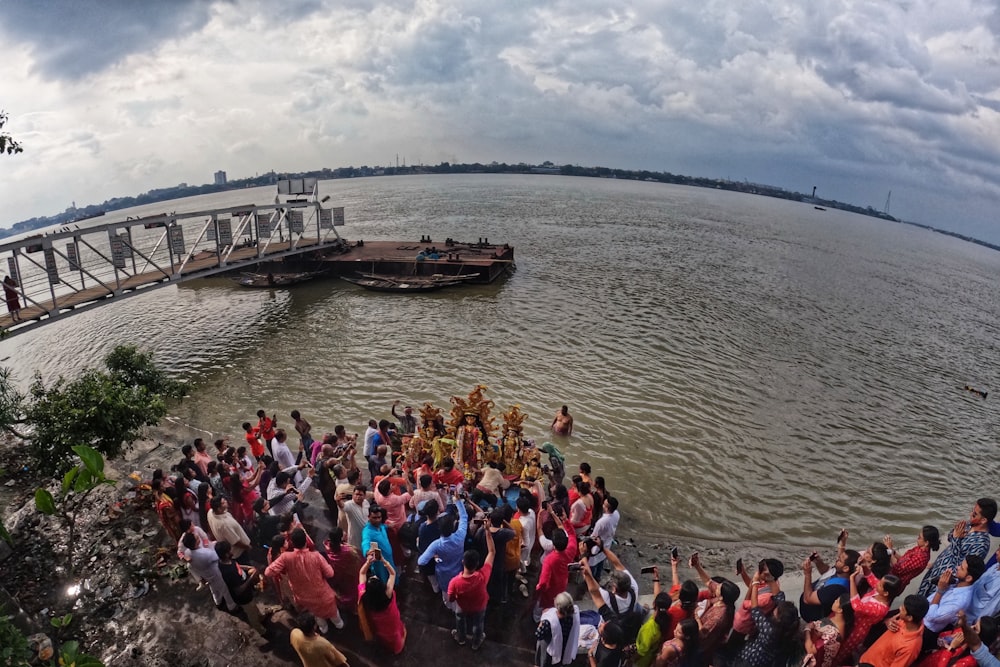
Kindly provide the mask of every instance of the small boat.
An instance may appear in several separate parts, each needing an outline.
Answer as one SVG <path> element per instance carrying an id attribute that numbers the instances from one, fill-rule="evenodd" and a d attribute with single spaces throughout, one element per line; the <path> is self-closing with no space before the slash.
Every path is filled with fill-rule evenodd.
<path id="1" fill-rule="evenodd" d="M 239 285 L 247 287 L 266 288 L 283 287 L 303 282 L 320 275 L 320 272 L 305 272 L 303 273 L 286 273 L 278 274 L 270 273 L 266 274 L 252 273 L 244 273 L 234 279 Z"/>
<path id="2" fill-rule="evenodd" d="M 342 276 L 343 280 L 372 291 L 401 293 L 402 292 L 426 292 L 433 291 L 456 285 L 462 284 L 462 281 L 450 280 L 433 280 L 425 278 L 406 278 L 387 276 L 376 276 L 376 274 L 371 274 L 361 278 L 353 278 Z"/>
<path id="3" fill-rule="evenodd" d="M 364 273 L 358 272 L 361 277 L 379 280 L 386 280 L 398 282 L 403 281 L 411 282 L 415 281 L 422 282 L 464 282 L 479 277 L 479 273 L 452 275 L 442 274 L 438 273 L 427 276 L 395 276 L 386 274 Z"/>
<path id="4" fill-rule="evenodd" d="M 814 206 L 814 209 L 821 211 L 826 211 L 827 209 L 823 207 L 819 206 Z"/>

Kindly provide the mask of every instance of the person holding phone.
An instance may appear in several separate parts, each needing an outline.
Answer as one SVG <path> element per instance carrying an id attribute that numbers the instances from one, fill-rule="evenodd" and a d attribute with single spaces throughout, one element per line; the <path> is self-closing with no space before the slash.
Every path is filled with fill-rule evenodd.
<path id="1" fill-rule="evenodd" d="M 563 528 L 557 528 L 553 531 L 551 541 L 552 549 L 543 559 L 539 579 L 536 585 L 535 592 L 536 603 L 533 612 L 533 617 L 536 623 L 541 619 L 542 610 L 554 606 L 555 595 L 566 590 L 569 577 L 569 564 L 577 559 L 578 549 L 574 529 L 563 507 L 558 506 L 558 516 Z M 539 540 L 544 538 L 540 535 Z"/>
<path id="2" fill-rule="evenodd" d="M 358 581 L 359 611 L 365 618 L 362 627 L 367 639 L 374 639 L 393 655 L 398 655 L 404 648 L 407 632 L 400 616 L 394 589 L 396 581 L 396 572 L 391 564 L 383 560 L 377 544 L 369 550 L 366 560 L 359 571 Z M 389 578 L 384 582 L 377 576 L 371 574 L 372 567 L 377 563 L 386 568 Z"/>
<path id="3" fill-rule="evenodd" d="M 457 508 L 458 517 L 449 511 L 440 521 L 440 537 L 434 540 L 418 558 L 418 565 L 425 568 L 433 561 L 435 565 L 435 573 L 442 595 L 443 601 L 448 608 L 455 612 L 455 606 L 448 598 L 448 587 L 452 579 L 463 571 L 462 560 L 465 548 L 465 540 L 468 528 L 468 513 L 464 502 L 459 499 L 454 493 L 451 497 L 452 504 L 448 509 Z"/>
<path id="4" fill-rule="evenodd" d="M 485 639 L 484 621 L 489 597 L 487 585 L 491 576 L 496 550 L 492 532 L 486 530 L 485 535 L 488 551 L 480 566 L 480 553 L 472 548 L 463 554 L 463 572 L 448 583 L 448 599 L 457 605 L 456 620 L 456 627 L 451 634 L 460 646 L 465 645 L 467 637 L 471 636 L 472 640 L 471 649 L 476 652 L 481 647 Z"/>
<path id="5" fill-rule="evenodd" d="M 695 569 L 704 585 L 708 588 L 709 597 L 706 606 L 697 618 L 701 631 L 700 652 L 708 665 L 716 651 L 730 634 L 735 616 L 735 606 L 740 596 L 739 587 L 733 582 L 721 577 L 710 577 L 701 564 L 700 557 L 697 552 L 690 557 L 690 566 Z"/>
<path id="6" fill-rule="evenodd" d="M 831 568 L 819 557 L 811 557 L 805 560 L 802 565 L 804 577 L 802 594 L 800 598 L 799 609 L 802 619 L 808 623 L 819 620 L 830 615 L 833 603 L 843 594 L 849 591 L 848 578 L 854 570 L 860 557 L 860 552 L 846 548 L 848 534 L 847 530 L 841 530 L 837 540 L 838 555 L 833 567 L 834 573 L 826 578 L 821 577 Z M 820 573 L 821 579 L 813 580 L 813 567 Z"/>
<path id="7" fill-rule="evenodd" d="M 384 582 L 388 582 L 389 574 L 389 567 L 395 568 L 395 563 L 387 529 L 384 524 L 386 513 L 385 509 L 376 505 L 369 506 L 368 522 L 362 532 L 362 552 L 366 557 L 370 551 L 377 550 L 382 553 L 371 568 L 375 575 Z"/>
<path id="8" fill-rule="evenodd" d="M 761 580 L 761 584 L 758 588 L 758 606 L 764 614 L 770 614 L 775 607 L 777 600 L 774 596 L 779 589 L 778 579 L 782 576 L 784 569 L 783 563 L 776 559 L 763 559 L 762 563 L 766 574 Z M 746 598 L 736 610 L 733 623 L 733 631 L 743 636 L 747 635 L 753 631 L 754 623 L 750 613 L 749 590 Z M 741 558 L 738 562 L 739 568 L 738 574 L 746 580 L 750 579 Z M 758 563 L 758 573 L 760 570 L 760 563 Z"/>

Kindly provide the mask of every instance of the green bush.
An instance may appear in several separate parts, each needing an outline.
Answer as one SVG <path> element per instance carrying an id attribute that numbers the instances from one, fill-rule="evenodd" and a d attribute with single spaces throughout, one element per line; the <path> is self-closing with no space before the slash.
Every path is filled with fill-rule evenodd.
<path id="1" fill-rule="evenodd" d="M 92 447 L 108 458 L 120 456 L 140 434 L 143 427 L 156 424 L 167 413 L 166 399 L 183 396 L 183 386 L 165 375 L 152 361 L 152 355 L 138 352 L 134 346 L 118 346 L 105 360 L 108 371 L 88 369 L 73 381 L 60 377 L 48 387 L 37 374 L 30 389 L 30 399 L 25 410 L 25 421 L 33 427 L 28 449 L 40 470 L 46 474 L 61 475 L 73 466 L 73 446 L 84 445 Z"/>
<path id="2" fill-rule="evenodd" d="M 26 638 L 12 622 L 10 616 L 4 615 L 0 608 L 0 667 L 26 667 L 33 655 Z"/>

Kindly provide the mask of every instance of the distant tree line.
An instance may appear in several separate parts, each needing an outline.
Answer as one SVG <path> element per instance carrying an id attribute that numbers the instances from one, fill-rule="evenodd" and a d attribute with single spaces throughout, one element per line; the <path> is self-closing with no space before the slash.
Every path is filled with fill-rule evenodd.
<path id="1" fill-rule="evenodd" d="M 333 179 L 420 174 L 472 174 L 476 173 L 557 175 L 647 181 L 734 191 L 805 202 L 898 222 L 896 218 L 870 207 L 862 207 L 833 200 L 815 199 L 802 193 L 790 191 L 778 187 L 752 183 L 672 174 L 668 172 L 617 169 L 605 167 L 584 167 L 576 165 L 558 165 L 547 161 L 537 165 L 522 163 L 455 163 L 443 162 L 435 166 L 355 167 L 325 168 L 314 171 L 280 174 L 272 171 L 255 177 L 233 180 L 223 184 L 189 185 L 185 183 L 172 187 L 154 189 L 140 195 L 114 198 L 80 208 L 72 208 L 51 216 L 34 217 L 14 224 L 10 229 L 0 229 L 0 238 L 52 225 L 62 225 L 115 210 L 198 195 L 275 184 L 279 179 L 314 177 L 321 179 Z"/>

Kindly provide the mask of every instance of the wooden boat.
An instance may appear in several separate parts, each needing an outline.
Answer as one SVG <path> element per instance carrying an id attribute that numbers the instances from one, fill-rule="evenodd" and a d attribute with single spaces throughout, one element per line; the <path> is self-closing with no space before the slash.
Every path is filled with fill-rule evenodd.
<path id="1" fill-rule="evenodd" d="M 305 272 L 303 273 L 281 273 L 277 274 L 271 273 L 266 274 L 252 273 L 244 273 L 233 279 L 239 284 L 246 287 L 267 288 L 283 287 L 303 282 L 321 274 L 318 272 Z"/>
<path id="2" fill-rule="evenodd" d="M 396 276 L 385 274 L 365 273 L 359 272 L 358 275 L 367 278 L 378 280 L 385 280 L 397 282 L 405 281 L 408 282 L 462 282 L 476 278 L 480 275 L 479 273 L 455 275 L 440 274 L 440 273 L 427 276 Z"/>
<path id="3" fill-rule="evenodd" d="M 814 209 L 820 211 L 826 211 L 827 209 L 823 207 L 819 206 L 814 206 Z"/>
<path id="4" fill-rule="evenodd" d="M 377 276 L 373 273 L 361 278 L 353 278 L 342 276 L 342 279 L 364 288 L 372 291 L 402 293 L 407 292 L 429 292 L 461 284 L 461 280 L 438 280 L 416 277 L 410 278 L 387 276 Z"/>

